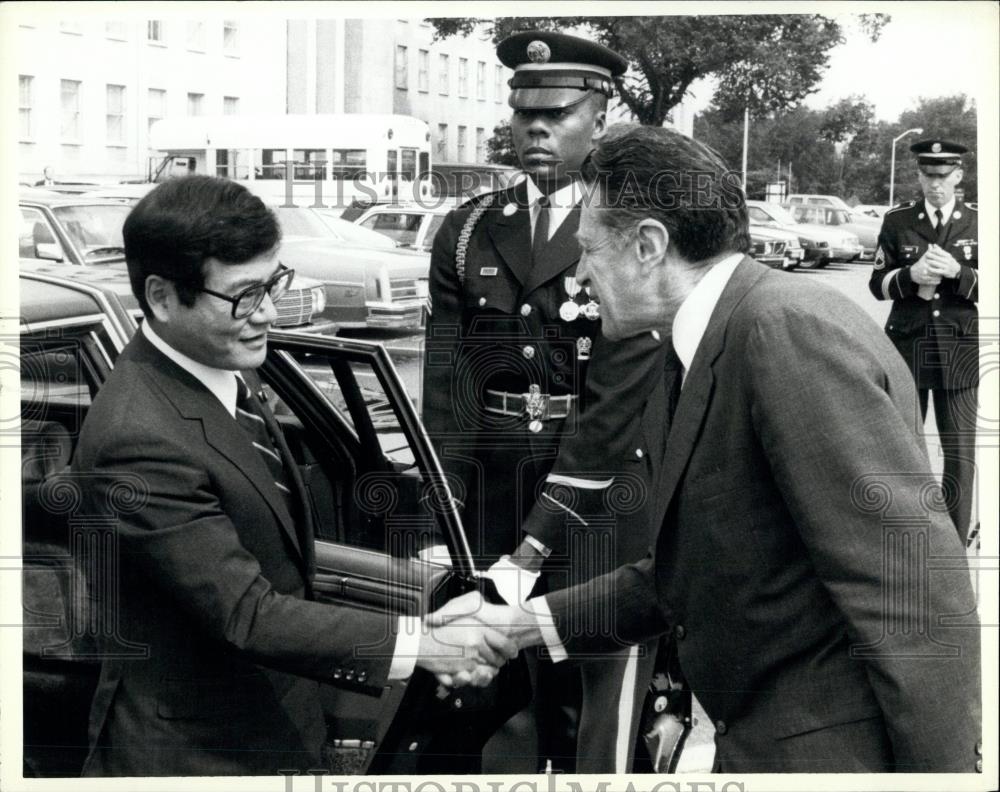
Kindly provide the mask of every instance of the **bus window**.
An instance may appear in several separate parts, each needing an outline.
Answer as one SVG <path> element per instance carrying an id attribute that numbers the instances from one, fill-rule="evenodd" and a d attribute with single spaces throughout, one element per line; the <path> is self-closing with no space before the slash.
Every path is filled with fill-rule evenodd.
<path id="1" fill-rule="evenodd" d="M 262 180 L 283 180 L 285 177 L 286 149 L 259 149 L 260 158 L 256 178 Z"/>
<path id="2" fill-rule="evenodd" d="M 386 176 L 390 186 L 390 190 L 389 197 L 393 200 L 398 200 L 398 177 L 397 173 L 398 163 L 398 150 L 390 149 L 387 153 Z"/>
<path id="3" fill-rule="evenodd" d="M 421 151 L 419 154 L 419 173 L 426 177 L 430 172 L 430 157 L 429 152 Z"/>
<path id="4" fill-rule="evenodd" d="M 295 163 L 294 176 L 295 180 L 325 180 L 326 153 L 324 149 L 296 149 L 293 153 Z"/>
<path id="5" fill-rule="evenodd" d="M 401 162 L 400 175 L 403 177 L 412 181 L 416 179 L 417 169 L 416 171 L 417 163 L 416 159 L 417 153 L 417 149 L 411 148 L 401 148 Z"/>
<path id="6" fill-rule="evenodd" d="M 334 148 L 333 153 L 333 167 L 332 178 L 350 181 L 358 177 L 364 177 L 366 170 L 366 149 L 338 149 Z"/>

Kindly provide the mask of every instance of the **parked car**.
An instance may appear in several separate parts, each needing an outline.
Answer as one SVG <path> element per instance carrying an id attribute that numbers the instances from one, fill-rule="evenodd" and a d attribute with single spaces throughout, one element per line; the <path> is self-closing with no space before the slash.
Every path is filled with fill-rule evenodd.
<path id="1" fill-rule="evenodd" d="M 798 266 L 802 260 L 805 252 L 800 244 L 797 236 L 793 233 L 770 228 L 763 226 L 753 226 L 750 230 L 752 246 L 751 254 L 756 260 L 773 268 L 791 270 Z"/>
<path id="2" fill-rule="evenodd" d="M 887 205 L 857 204 L 852 210 L 853 212 L 881 220 L 885 214 L 891 207 Z"/>
<path id="3" fill-rule="evenodd" d="M 18 235 L 19 256 L 23 261 L 34 260 L 48 272 L 66 277 L 87 277 L 92 281 L 113 280 L 126 269 L 122 228 L 134 202 L 111 197 L 95 198 L 89 195 L 69 196 L 42 190 L 22 190 L 20 196 L 21 223 Z M 322 282 L 297 271 L 291 286 L 276 304 L 277 315 L 276 326 L 285 329 L 295 329 L 308 332 L 335 334 L 338 324 L 326 316 L 326 291 Z M 129 293 L 129 307 L 138 315 L 142 311 Z"/>
<path id="4" fill-rule="evenodd" d="M 119 298 L 130 291 L 125 277 L 87 283 L 28 269 L 20 272 L 20 369 L 22 481 L 22 549 L 23 755 L 25 776 L 66 777 L 78 775 L 87 750 L 87 715 L 99 668 L 98 640 L 115 641 L 121 662 L 140 662 L 144 648 L 119 631 L 113 608 L 98 610 L 91 599 L 97 591 L 114 591 L 115 544 L 96 544 L 107 532 L 81 514 L 76 490 L 83 483 L 68 465 L 89 407 L 138 325 Z M 438 461 L 405 390 L 384 348 L 376 343 L 272 331 L 267 361 L 260 371 L 266 391 L 305 480 L 317 530 L 315 592 L 318 599 L 384 615 L 388 626 L 399 614 L 423 614 L 478 583 L 461 520 Z M 437 696 L 438 680 L 418 668 L 408 682 L 390 682 L 378 697 L 359 692 L 351 677 L 322 687 L 321 700 L 328 719 L 330 759 L 344 772 L 407 774 L 435 772 L 434 756 L 445 756 L 456 735 L 475 728 L 496 688 Z M 448 548 L 438 564 L 420 559 L 417 553 L 431 543 Z M 123 489 L 121 509 L 134 507 Z"/>
<path id="5" fill-rule="evenodd" d="M 862 248 L 856 235 L 846 232 L 831 229 L 825 226 L 797 223 L 790 213 L 778 204 L 757 200 L 748 200 L 747 205 L 751 230 L 760 226 L 796 233 L 805 252 L 800 267 L 810 269 L 825 267 L 830 261 L 852 261 L 861 254 Z"/>
<path id="6" fill-rule="evenodd" d="M 345 221 L 331 222 L 334 218 L 321 216 L 313 208 L 272 205 L 282 230 L 282 240 L 279 255 L 282 262 L 299 274 L 325 283 L 325 309 L 320 318 L 326 322 L 334 322 L 341 328 L 421 329 L 424 325 L 427 306 L 427 285 L 429 274 L 429 255 L 420 257 L 397 250 L 380 235 L 363 228 L 355 228 Z M 156 185 L 140 184 L 102 190 L 98 195 L 135 203 Z"/>
<path id="7" fill-rule="evenodd" d="M 863 248 L 860 259 L 873 260 L 878 243 L 877 240 L 881 224 L 880 220 L 855 212 L 833 207 L 796 204 L 789 204 L 784 208 L 788 209 L 797 222 L 831 227 L 850 232 L 856 235 Z"/>
<path id="8" fill-rule="evenodd" d="M 787 198 L 785 202 L 791 204 L 826 206 L 844 209 L 850 209 L 849 205 L 839 197 L 831 195 L 817 194 L 790 194 Z"/>
<path id="9" fill-rule="evenodd" d="M 445 205 L 434 207 L 424 207 L 418 204 L 379 204 L 371 206 L 355 219 L 354 223 L 364 228 L 380 233 L 396 242 L 401 247 L 414 250 L 430 251 L 436 234 L 448 213 L 454 206 L 452 201 Z"/>

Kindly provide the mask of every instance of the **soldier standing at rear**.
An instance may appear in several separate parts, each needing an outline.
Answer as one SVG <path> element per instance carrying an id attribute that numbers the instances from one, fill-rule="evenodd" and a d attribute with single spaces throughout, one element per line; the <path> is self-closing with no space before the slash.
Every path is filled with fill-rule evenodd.
<path id="1" fill-rule="evenodd" d="M 948 510 L 963 543 L 969 538 L 975 471 L 975 438 L 978 401 L 978 211 L 955 196 L 963 174 L 961 156 L 967 149 L 963 145 L 935 138 L 914 143 L 909 149 L 916 155 L 919 180 L 924 198 L 888 212 L 884 219 L 869 286 L 876 299 L 894 301 L 885 330 L 910 367 L 917 385 L 921 412 L 926 417 L 929 394 L 933 394 L 934 413 L 944 457 L 943 487 Z"/>

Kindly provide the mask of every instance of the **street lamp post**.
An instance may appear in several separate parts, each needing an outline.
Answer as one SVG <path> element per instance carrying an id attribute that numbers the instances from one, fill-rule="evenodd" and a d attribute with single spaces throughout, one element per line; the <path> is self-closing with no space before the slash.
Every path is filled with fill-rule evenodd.
<path id="1" fill-rule="evenodd" d="M 893 205 L 894 191 L 895 159 L 895 144 L 904 137 L 912 133 L 920 134 L 924 133 L 922 128 L 913 128 L 902 133 L 892 140 L 891 164 L 890 171 L 890 180 L 889 203 L 890 209 Z"/>

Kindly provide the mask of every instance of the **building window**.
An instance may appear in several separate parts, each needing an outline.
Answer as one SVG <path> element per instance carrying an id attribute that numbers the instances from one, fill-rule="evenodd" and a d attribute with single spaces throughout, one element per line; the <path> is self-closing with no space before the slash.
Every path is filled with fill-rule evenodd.
<path id="1" fill-rule="evenodd" d="M 110 21 L 105 23 L 105 36 L 110 39 L 119 40 L 127 40 L 127 27 L 125 22 L 119 21 Z"/>
<path id="2" fill-rule="evenodd" d="M 223 99 L 223 115 L 239 115 L 239 97 L 225 96 Z"/>
<path id="3" fill-rule="evenodd" d="M 477 99 L 480 100 L 485 101 L 486 97 L 486 63 L 480 60 L 477 64 Z"/>
<path id="4" fill-rule="evenodd" d="M 438 124 L 436 147 L 436 155 L 443 159 L 447 159 L 448 147 L 448 124 Z"/>
<path id="5" fill-rule="evenodd" d="M 60 30 L 61 32 L 75 35 L 82 35 L 83 31 L 82 30 L 81 22 L 78 20 L 61 20 L 59 24 Z"/>
<path id="6" fill-rule="evenodd" d="M 461 124 L 458 128 L 457 155 L 457 160 L 460 162 L 466 162 L 467 135 L 467 127 Z"/>
<path id="7" fill-rule="evenodd" d="M 75 141 L 79 139 L 80 91 L 81 82 L 70 80 L 61 80 L 61 122 L 60 135 L 63 140 Z"/>
<path id="8" fill-rule="evenodd" d="M 202 115 L 204 94 L 200 93 L 192 93 L 190 91 L 187 95 L 187 102 L 188 116 L 198 116 Z"/>
<path id="9" fill-rule="evenodd" d="M 149 20 L 147 23 L 147 40 L 152 43 L 165 44 L 165 22 L 162 20 Z"/>
<path id="10" fill-rule="evenodd" d="M 408 87 L 407 47 L 398 45 L 395 52 L 395 88 L 406 90 Z"/>
<path id="11" fill-rule="evenodd" d="M 446 96 L 449 94 L 449 84 L 450 58 L 448 54 L 439 54 L 439 94 Z"/>
<path id="12" fill-rule="evenodd" d="M 425 93 L 429 91 L 429 50 L 420 49 L 418 52 L 418 90 Z"/>
<path id="13" fill-rule="evenodd" d="M 166 90 L 160 89 L 148 89 L 147 133 L 149 132 L 155 122 L 160 120 L 166 116 Z"/>
<path id="14" fill-rule="evenodd" d="M 32 138 L 32 116 L 33 94 L 33 76 L 19 75 L 19 109 L 20 139 L 24 140 Z"/>
<path id="15" fill-rule="evenodd" d="M 476 128 L 476 161 L 481 163 L 486 161 L 486 143 L 485 128 Z"/>
<path id="16" fill-rule="evenodd" d="M 501 103 L 504 95 L 503 84 L 503 69 L 502 65 L 495 65 L 494 83 L 494 99 L 496 103 Z"/>
<path id="17" fill-rule="evenodd" d="M 106 87 L 106 135 L 108 143 L 123 143 L 125 139 L 125 86 L 109 84 Z"/>
<path id="18" fill-rule="evenodd" d="M 468 97 L 468 58 L 460 58 L 459 61 L 458 86 L 458 93 L 459 97 Z"/>
<path id="19" fill-rule="evenodd" d="M 236 55 L 239 51 L 239 23 L 235 20 L 225 20 L 223 23 L 223 49 L 226 54 Z"/>
<path id="20" fill-rule="evenodd" d="M 186 48 L 191 51 L 204 52 L 206 47 L 205 25 L 204 21 L 188 21 L 186 24 Z"/>

